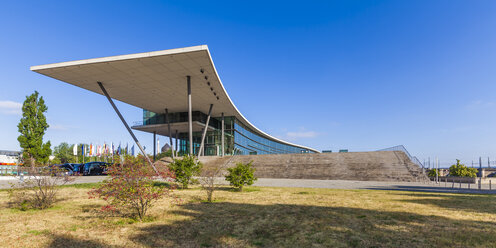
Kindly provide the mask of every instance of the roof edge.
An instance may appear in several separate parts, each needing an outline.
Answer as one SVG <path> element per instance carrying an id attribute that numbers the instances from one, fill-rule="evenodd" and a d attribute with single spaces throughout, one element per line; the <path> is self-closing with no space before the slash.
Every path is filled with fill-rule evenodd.
<path id="1" fill-rule="evenodd" d="M 122 55 L 111 56 L 96 58 L 79 60 L 64 62 L 55 63 L 33 66 L 29 67 L 31 71 L 36 71 L 66 66 L 72 66 L 86 64 L 90 64 L 108 62 L 114 61 L 134 59 L 151 57 L 158 56 L 175 54 L 192 52 L 201 51 L 208 51 L 208 45 L 199 45 L 195 46 L 180 48 L 170 49 L 150 52 L 138 53 Z"/>

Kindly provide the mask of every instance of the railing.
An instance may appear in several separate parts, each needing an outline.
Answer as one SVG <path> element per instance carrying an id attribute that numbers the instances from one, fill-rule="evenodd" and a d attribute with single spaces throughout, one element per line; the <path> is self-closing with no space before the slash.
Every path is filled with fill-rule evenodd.
<path id="1" fill-rule="evenodd" d="M 1 166 L 0 169 L 0 176 L 17 176 L 22 175 L 20 174 L 27 175 L 28 174 L 28 170 L 26 168 L 17 166 Z"/>
<path id="2" fill-rule="evenodd" d="M 405 153 L 411 161 L 419 166 L 419 167 L 424 168 L 424 165 L 419 161 L 417 157 L 413 156 L 410 155 L 410 154 L 403 145 L 399 145 L 397 146 L 396 146 L 379 150 L 377 151 L 401 151 Z"/>

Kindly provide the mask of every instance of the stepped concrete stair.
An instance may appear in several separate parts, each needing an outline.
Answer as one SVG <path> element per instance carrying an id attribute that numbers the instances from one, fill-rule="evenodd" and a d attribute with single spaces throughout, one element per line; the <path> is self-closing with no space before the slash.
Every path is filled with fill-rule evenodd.
<path id="1" fill-rule="evenodd" d="M 235 156 L 230 160 L 230 156 L 221 157 L 211 156 L 200 157 L 200 160 L 205 167 L 214 166 L 219 166 L 227 163 L 227 167 L 231 167 L 240 162 L 246 163 L 253 161 L 253 166 L 256 170 L 255 175 L 260 178 L 282 178 L 305 179 L 338 180 L 384 181 L 404 181 L 413 182 L 417 181 L 428 180 L 426 176 L 422 173 L 422 169 L 411 161 L 406 154 L 400 151 L 377 151 L 373 152 L 324 153 L 312 154 L 281 154 L 259 155 L 239 155 Z"/>

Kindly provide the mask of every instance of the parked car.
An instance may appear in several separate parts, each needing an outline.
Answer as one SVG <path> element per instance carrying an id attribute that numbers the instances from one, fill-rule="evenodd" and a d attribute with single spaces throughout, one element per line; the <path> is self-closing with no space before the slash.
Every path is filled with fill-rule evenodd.
<path id="1" fill-rule="evenodd" d="M 64 175 L 74 175 L 74 165 L 76 165 L 77 164 L 70 163 L 66 163 L 64 164 L 60 164 L 54 165 L 50 167 L 50 172 L 51 170 L 52 174 L 57 173 Z"/>
<path id="2" fill-rule="evenodd" d="M 82 175 L 83 173 L 84 164 L 72 164 L 73 168 L 73 175 Z"/>
<path id="3" fill-rule="evenodd" d="M 85 175 L 102 175 L 106 174 L 107 168 L 109 164 L 110 163 L 102 162 L 87 162 L 89 163 L 85 163 L 82 170 L 82 174 Z"/>

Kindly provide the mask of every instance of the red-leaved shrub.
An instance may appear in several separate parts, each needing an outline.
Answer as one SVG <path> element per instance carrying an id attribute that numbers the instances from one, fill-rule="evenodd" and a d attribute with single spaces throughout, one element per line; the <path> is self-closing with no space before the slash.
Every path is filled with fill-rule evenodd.
<path id="1" fill-rule="evenodd" d="M 171 197 L 172 188 L 168 187 L 163 184 L 154 183 L 154 180 L 163 179 L 170 181 L 174 179 L 173 174 L 165 167 L 158 171 L 159 175 L 154 171 L 150 165 L 146 164 L 144 158 L 139 156 L 138 158 L 132 158 L 126 159 L 122 165 L 116 164 L 110 166 L 107 171 L 110 178 L 102 182 L 100 186 L 88 192 L 91 198 L 100 198 L 106 200 L 109 204 L 101 208 L 104 210 L 113 211 L 118 210 L 126 210 L 141 220 L 145 217 L 147 212 L 157 200 L 165 196 Z"/>

